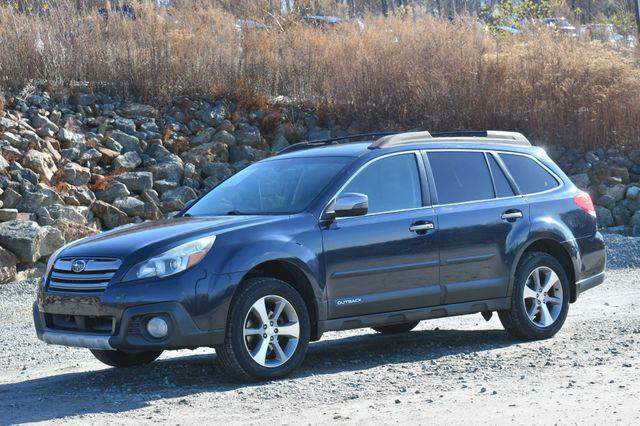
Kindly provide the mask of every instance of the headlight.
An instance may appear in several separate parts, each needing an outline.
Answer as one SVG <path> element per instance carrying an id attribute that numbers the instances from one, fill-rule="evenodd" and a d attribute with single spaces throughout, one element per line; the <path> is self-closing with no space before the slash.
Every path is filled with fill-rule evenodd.
<path id="1" fill-rule="evenodd" d="M 208 252 L 212 246 L 215 240 L 215 236 L 208 236 L 196 240 L 190 241 L 145 261 L 141 262 L 130 269 L 125 276 L 123 281 L 129 281 L 155 277 L 161 278 L 176 274 L 194 266 L 200 262 Z"/>

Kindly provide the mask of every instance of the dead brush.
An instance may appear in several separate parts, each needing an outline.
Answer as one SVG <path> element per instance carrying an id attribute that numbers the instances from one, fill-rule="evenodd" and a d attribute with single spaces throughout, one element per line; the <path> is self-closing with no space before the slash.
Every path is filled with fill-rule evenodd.
<path id="1" fill-rule="evenodd" d="M 76 10 L 74 0 L 59 0 L 45 14 L 24 14 L 5 4 L 0 9 L 0 81 L 5 88 L 21 88 L 34 80 L 56 87 L 88 83 L 93 90 L 105 90 L 161 104 L 181 96 L 197 97 L 210 95 L 212 91 L 243 106 L 265 107 L 274 96 L 285 96 L 302 108 L 323 105 L 321 114 L 347 125 L 355 121 L 361 129 L 499 129 L 523 131 L 535 140 L 572 147 L 590 148 L 613 145 L 640 146 L 640 71 L 635 60 L 586 40 L 561 38 L 543 30 L 495 40 L 490 34 L 464 24 L 408 14 L 389 17 L 367 17 L 364 27 L 349 22 L 328 31 L 291 20 L 275 23 L 267 30 L 236 27 L 236 17 L 209 2 L 182 0 L 177 8 L 153 8 L 153 2 L 136 3 L 137 19 L 133 21 L 113 12 L 107 22 L 93 9 Z M 265 12 L 262 8 L 247 10 L 226 1 L 227 9 L 246 17 Z"/>

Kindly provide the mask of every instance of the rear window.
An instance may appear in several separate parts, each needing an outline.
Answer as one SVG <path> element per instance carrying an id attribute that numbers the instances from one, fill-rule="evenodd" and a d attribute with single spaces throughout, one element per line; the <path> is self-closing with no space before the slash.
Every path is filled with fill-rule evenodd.
<path id="1" fill-rule="evenodd" d="M 494 198 L 494 191 L 490 173 L 483 152 L 429 152 L 427 156 L 433 173 L 439 204 L 447 204 L 489 199 Z"/>
<path id="2" fill-rule="evenodd" d="M 526 156 L 501 153 L 500 156 L 520 190 L 524 194 L 530 194 L 545 191 L 559 186 L 558 181 L 546 170 L 538 163 L 532 159 Z"/>

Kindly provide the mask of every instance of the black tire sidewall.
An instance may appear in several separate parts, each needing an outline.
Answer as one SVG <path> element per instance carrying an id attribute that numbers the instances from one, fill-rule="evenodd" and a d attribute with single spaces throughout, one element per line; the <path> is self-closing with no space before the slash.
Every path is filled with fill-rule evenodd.
<path id="1" fill-rule="evenodd" d="M 254 286 L 235 301 L 232 310 L 229 327 L 233 327 L 233 332 L 228 336 L 231 340 L 232 349 L 239 364 L 248 375 L 256 379 L 272 379 L 282 377 L 290 373 L 300 365 L 304 359 L 310 338 L 310 321 L 307 306 L 298 292 L 291 286 L 277 279 L 262 279 L 260 285 Z M 300 333 L 297 347 L 292 357 L 282 365 L 277 367 L 265 367 L 258 364 L 252 359 L 246 348 L 243 333 L 244 323 L 247 313 L 256 300 L 269 295 L 276 295 L 284 298 L 292 305 L 296 312 L 300 326 Z"/>
<path id="2" fill-rule="evenodd" d="M 533 339 L 542 339 L 550 337 L 556 334 L 563 326 L 568 313 L 570 294 L 569 280 L 563 267 L 554 257 L 545 253 L 532 253 L 525 258 L 517 270 L 514 291 L 513 308 L 521 323 L 529 337 Z M 559 278 L 562 286 L 563 297 L 562 308 L 560 314 L 554 323 L 547 327 L 540 327 L 534 324 L 529 318 L 524 304 L 523 295 L 524 287 L 529 276 L 532 271 L 541 266 L 547 267 L 553 270 Z"/>

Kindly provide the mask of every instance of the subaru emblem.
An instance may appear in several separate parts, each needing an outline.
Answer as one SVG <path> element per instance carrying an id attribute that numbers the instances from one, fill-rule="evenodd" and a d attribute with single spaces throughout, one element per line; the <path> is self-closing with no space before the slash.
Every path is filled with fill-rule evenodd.
<path id="1" fill-rule="evenodd" d="M 83 260 L 78 259 L 74 260 L 71 266 L 72 271 L 76 273 L 79 273 L 84 271 L 86 266 L 86 262 Z"/>

